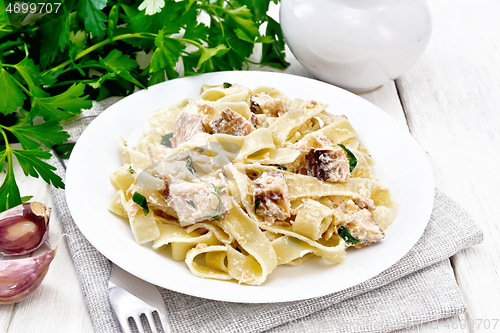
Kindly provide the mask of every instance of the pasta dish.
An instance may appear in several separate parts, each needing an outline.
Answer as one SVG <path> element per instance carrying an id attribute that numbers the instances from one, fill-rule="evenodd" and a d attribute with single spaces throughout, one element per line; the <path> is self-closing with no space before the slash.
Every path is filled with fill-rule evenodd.
<path id="1" fill-rule="evenodd" d="M 348 247 L 361 248 L 384 239 L 384 231 L 397 216 L 397 208 L 388 188 L 375 179 L 372 171 L 373 161 L 346 116 L 329 113 L 326 105 L 318 101 L 292 100 L 277 89 L 269 87 L 247 88 L 237 84 L 225 83 L 218 86 L 203 86 L 199 97 L 157 110 L 148 115 L 150 130 L 133 146 L 120 137 L 119 146 L 123 166 L 109 176 L 116 192 L 109 206 L 110 211 L 127 219 L 136 242 L 140 245 L 151 242 L 155 251 L 170 247 L 172 260 L 184 261 L 191 272 L 198 277 L 232 281 L 259 286 L 278 265 L 299 265 L 313 256 L 318 256 L 334 264 L 344 262 Z"/>

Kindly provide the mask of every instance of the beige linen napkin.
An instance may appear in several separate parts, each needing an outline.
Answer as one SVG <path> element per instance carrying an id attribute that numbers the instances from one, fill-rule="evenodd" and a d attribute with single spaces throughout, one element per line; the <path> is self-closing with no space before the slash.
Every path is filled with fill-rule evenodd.
<path id="1" fill-rule="evenodd" d="M 436 192 L 435 204 L 428 226 L 418 243 L 395 265 L 373 278 L 349 289 L 314 299 L 284 303 L 256 304 L 230 303 L 203 299 L 160 288 L 169 316 L 172 332 L 273 332 L 311 333 L 317 332 L 387 332 L 403 328 L 415 327 L 419 324 L 464 313 L 466 307 L 454 277 L 447 268 L 444 260 L 464 249 L 481 242 L 484 234 L 463 209 L 442 193 Z M 67 206 L 64 190 L 54 189 L 53 193 L 57 211 L 65 232 L 70 236 L 67 240 L 96 332 L 101 333 L 121 332 L 111 309 L 107 292 L 110 273 L 110 262 L 89 243 L 75 225 Z M 95 104 L 91 110 L 86 110 L 77 118 L 64 126 L 71 136 L 71 140 L 76 141 L 87 125 L 101 112 L 119 99 L 113 98 Z M 50 162 L 57 167 L 57 172 L 64 180 L 65 172 L 63 164 L 54 156 Z"/>

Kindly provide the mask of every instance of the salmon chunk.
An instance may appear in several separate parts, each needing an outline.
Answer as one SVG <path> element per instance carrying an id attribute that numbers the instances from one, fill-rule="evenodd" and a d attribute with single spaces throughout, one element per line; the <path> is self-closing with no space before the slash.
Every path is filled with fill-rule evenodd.
<path id="1" fill-rule="evenodd" d="M 375 242 L 379 241 L 383 239 L 385 235 L 383 231 L 377 223 L 374 218 L 372 214 L 366 209 L 360 209 L 351 215 L 350 221 L 345 226 L 352 236 L 358 239 L 360 243 L 354 245 L 354 247 L 358 248 L 369 245 Z"/>
<path id="2" fill-rule="evenodd" d="M 376 221 L 373 216 L 367 208 L 361 208 L 359 204 L 363 201 L 369 207 L 374 209 L 375 205 L 372 199 L 366 198 L 358 199 L 354 200 L 347 198 L 336 197 L 329 200 L 334 211 L 335 224 L 339 226 L 344 226 L 352 236 L 360 242 L 352 245 L 357 248 L 369 245 L 384 238 L 385 234 Z"/>
<path id="3" fill-rule="evenodd" d="M 355 199 L 353 200 L 354 202 L 359 208 L 364 209 L 373 210 L 376 208 L 374 200 L 370 198 L 358 198 L 360 199 Z"/>
<path id="4" fill-rule="evenodd" d="M 255 202 L 255 208 L 256 214 L 264 218 L 266 222 L 272 223 L 276 220 L 283 221 L 290 216 L 291 207 L 290 202 L 288 188 L 286 184 L 283 172 L 277 171 L 275 172 L 265 172 L 253 183 L 253 194 Z"/>
<path id="5" fill-rule="evenodd" d="M 220 114 L 220 115 L 206 124 L 205 123 L 205 128 L 209 134 L 215 134 L 227 134 L 239 136 L 245 136 L 252 132 L 253 128 L 252 124 L 246 119 L 242 116 L 236 112 L 229 108 L 225 108 Z"/>
<path id="6" fill-rule="evenodd" d="M 340 146 L 334 144 L 322 134 L 309 136 L 294 144 L 289 145 L 288 148 L 300 151 L 300 156 L 292 163 L 286 165 L 289 171 L 311 176 L 324 181 L 331 182 L 346 182 L 350 177 L 350 168 L 349 161 L 345 152 Z"/>
<path id="7" fill-rule="evenodd" d="M 250 119 L 251 124 L 255 127 L 253 128 L 258 128 L 262 126 L 262 123 L 256 115 L 252 113 Z"/>
<path id="8" fill-rule="evenodd" d="M 182 183 L 169 184 L 168 193 L 168 205 L 177 213 L 180 225 L 183 227 L 199 222 L 228 217 L 230 206 L 230 200 L 228 196 L 225 192 L 217 193 L 217 186 L 207 183 L 200 183 L 180 182 Z"/>
<path id="9" fill-rule="evenodd" d="M 182 111 L 179 116 L 174 125 L 173 140 L 171 140 L 174 148 L 185 142 L 190 140 L 194 136 L 199 133 L 205 132 L 202 122 L 202 115 L 191 110 L 187 109 Z"/>
<path id="10" fill-rule="evenodd" d="M 306 167 L 307 175 L 312 176 L 321 180 L 329 182 L 346 182 L 350 177 L 350 170 L 349 163 L 345 151 L 339 147 L 331 147 L 333 148 L 319 149 L 311 149 L 305 156 Z"/>
<path id="11" fill-rule="evenodd" d="M 286 113 L 288 110 L 285 103 L 282 99 L 278 98 L 274 98 L 269 95 L 265 93 L 259 93 L 250 97 L 250 109 L 253 113 L 258 114 L 264 114 L 269 117 L 278 117 Z"/>

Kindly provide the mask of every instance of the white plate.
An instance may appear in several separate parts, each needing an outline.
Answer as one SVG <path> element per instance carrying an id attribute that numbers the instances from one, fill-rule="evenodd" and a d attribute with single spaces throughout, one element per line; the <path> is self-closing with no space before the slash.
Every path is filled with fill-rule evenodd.
<path id="1" fill-rule="evenodd" d="M 70 159 L 66 180 L 66 197 L 72 216 L 84 236 L 106 257 L 130 273 L 151 283 L 182 293 L 210 299 L 234 302 L 257 303 L 290 301 L 317 297 L 349 288 L 377 275 L 401 259 L 421 237 L 430 216 L 434 199 L 434 187 L 431 169 L 425 154 L 410 134 L 392 118 L 383 111 L 358 96 L 328 84 L 307 78 L 270 72 L 218 72 L 168 81 L 131 95 L 108 108 L 88 126 L 75 146 Z M 136 243 L 127 222 L 109 212 L 106 207 L 115 193 L 108 176 L 122 165 L 118 149 L 118 137 L 132 138 L 147 129 L 147 114 L 163 106 L 176 103 L 187 97 L 194 98 L 199 96 L 201 84 L 217 85 L 224 82 L 238 83 L 252 88 L 262 85 L 272 86 L 282 91 L 291 98 L 312 99 L 328 103 L 330 113 L 346 114 L 376 162 L 376 176 L 390 188 L 400 205 L 399 217 L 386 231 L 386 238 L 380 243 L 358 250 L 349 250 L 346 261 L 338 265 L 333 265 L 322 259 L 310 260 L 298 267 L 280 266 L 268 276 L 267 282 L 260 286 L 247 286 L 231 282 L 197 278 L 189 270 L 184 262 L 175 262 L 164 254 L 152 250 L 149 243 L 141 246 Z"/>

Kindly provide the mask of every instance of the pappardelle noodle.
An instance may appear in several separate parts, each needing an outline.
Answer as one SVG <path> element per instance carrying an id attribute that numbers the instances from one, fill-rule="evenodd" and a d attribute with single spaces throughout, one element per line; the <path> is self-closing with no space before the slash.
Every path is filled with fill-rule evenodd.
<path id="1" fill-rule="evenodd" d="M 157 110 L 148 115 L 150 129 L 134 147 L 121 138 L 119 145 L 123 166 L 109 177 L 117 192 L 109 206 L 110 211 L 127 219 L 138 244 L 152 243 L 153 249 L 160 250 L 170 245 L 173 260 L 185 262 L 193 274 L 202 278 L 232 280 L 251 285 L 260 285 L 278 265 L 299 265 L 314 255 L 336 264 L 345 260 L 347 247 L 363 248 L 383 239 L 385 230 L 396 217 L 397 209 L 389 190 L 375 178 L 372 172 L 373 161 L 346 117 L 326 112 L 327 106 L 319 101 L 292 100 L 278 90 L 270 87 L 247 88 L 237 84 L 224 83 L 218 86 L 203 86 L 199 97 Z"/>

